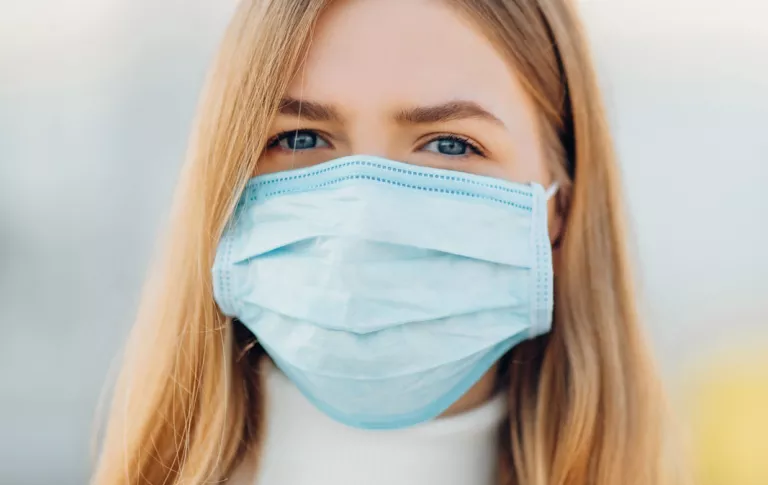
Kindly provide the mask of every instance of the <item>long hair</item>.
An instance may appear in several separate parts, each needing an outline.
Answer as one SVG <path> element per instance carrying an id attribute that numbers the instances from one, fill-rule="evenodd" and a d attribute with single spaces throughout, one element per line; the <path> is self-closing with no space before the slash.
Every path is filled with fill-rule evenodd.
<path id="1" fill-rule="evenodd" d="M 538 112 L 551 170 L 563 188 L 557 202 L 566 222 L 556 250 L 555 321 L 551 334 L 513 348 L 503 363 L 510 412 L 501 447 L 505 483 L 524 485 L 621 485 L 661 483 L 665 466 L 660 389 L 638 323 L 624 233 L 620 187 L 612 145 L 585 37 L 571 0 L 447 0 L 479 27 L 516 69 Z M 166 248 L 148 281 L 115 391 L 93 485 L 195 485 L 224 480 L 245 457 L 257 466 L 264 425 L 263 393 L 259 369 L 263 353 L 250 334 L 218 311 L 212 296 L 211 267 L 219 239 L 248 178 L 253 173 L 280 100 L 307 53 L 315 23 L 328 0 L 243 0 L 227 31 L 207 83 L 189 153 L 176 196 Z"/>

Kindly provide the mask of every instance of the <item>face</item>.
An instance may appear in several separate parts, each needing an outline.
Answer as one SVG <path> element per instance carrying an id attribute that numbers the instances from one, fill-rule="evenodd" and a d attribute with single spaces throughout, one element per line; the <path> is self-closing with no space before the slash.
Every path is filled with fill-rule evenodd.
<path id="1" fill-rule="evenodd" d="M 523 90 L 513 69 L 482 34 L 440 0 L 342 0 L 333 3 L 317 25 L 306 61 L 287 92 L 286 103 L 271 129 L 269 147 L 259 161 L 259 174 L 312 165 L 350 154 L 376 155 L 405 162 L 473 173 L 522 182 L 536 181 L 545 186 L 550 182 L 537 129 L 537 118 L 532 102 Z"/>
<path id="2" fill-rule="evenodd" d="M 538 130 L 538 117 L 533 104 L 523 89 L 513 68 L 480 32 L 456 12 L 438 0 L 340 0 L 334 2 L 319 21 L 305 62 L 288 90 L 281 109 L 269 133 L 270 142 L 258 162 L 257 175 L 309 166 L 347 155 L 358 154 L 374 155 L 409 163 L 478 174 L 520 182 L 537 182 L 546 187 L 551 183 Z M 448 411 L 454 412 L 469 408 L 485 400 L 492 391 L 494 377 L 489 374 Z"/>

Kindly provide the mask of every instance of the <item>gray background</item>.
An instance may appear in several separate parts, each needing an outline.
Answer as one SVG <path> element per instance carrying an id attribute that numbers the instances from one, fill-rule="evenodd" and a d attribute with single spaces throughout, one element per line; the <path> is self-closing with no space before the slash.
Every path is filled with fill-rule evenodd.
<path id="1" fill-rule="evenodd" d="M 131 322 L 155 238 L 164 221 L 204 73 L 235 1 L 231 0 L 0 0 L 0 484 L 85 484 L 90 467 L 89 442 L 96 401 Z M 761 0 L 582 0 L 620 153 L 633 217 L 644 314 L 669 390 L 674 394 L 684 375 L 725 351 L 768 344 L 766 217 L 768 82 L 768 7 Z"/>

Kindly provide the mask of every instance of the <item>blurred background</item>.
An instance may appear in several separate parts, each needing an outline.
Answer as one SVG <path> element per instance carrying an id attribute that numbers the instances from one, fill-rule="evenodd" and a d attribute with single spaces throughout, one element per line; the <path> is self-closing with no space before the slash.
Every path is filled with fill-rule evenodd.
<path id="1" fill-rule="evenodd" d="M 0 0 L 0 485 L 84 484 L 92 467 L 90 441 L 97 400 L 132 321 L 155 238 L 163 226 L 205 71 L 236 1 L 229 0 Z M 622 162 L 635 236 L 643 312 L 654 349 L 702 484 L 768 485 L 768 216 L 768 27 L 768 4 L 762 0 L 581 0 Z"/>

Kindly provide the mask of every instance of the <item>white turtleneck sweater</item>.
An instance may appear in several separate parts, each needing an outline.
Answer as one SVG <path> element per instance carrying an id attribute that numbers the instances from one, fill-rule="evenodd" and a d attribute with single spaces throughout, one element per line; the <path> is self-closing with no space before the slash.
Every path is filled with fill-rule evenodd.
<path id="1" fill-rule="evenodd" d="M 364 430 L 348 427 L 333 420 L 316 409 L 280 371 L 269 365 L 270 369 L 267 379 L 267 427 L 260 466 L 257 473 L 245 462 L 226 483 L 234 485 L 498 485 L 498 429 L 507 412 L 504 397 L 500 395 L 474 410 L 399 430 Z"/>

